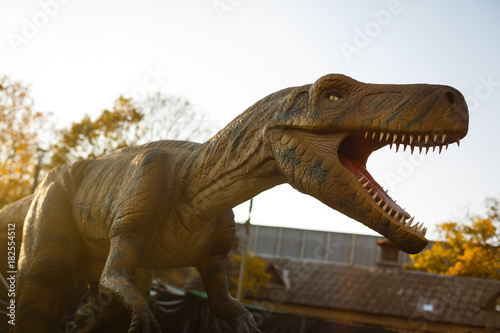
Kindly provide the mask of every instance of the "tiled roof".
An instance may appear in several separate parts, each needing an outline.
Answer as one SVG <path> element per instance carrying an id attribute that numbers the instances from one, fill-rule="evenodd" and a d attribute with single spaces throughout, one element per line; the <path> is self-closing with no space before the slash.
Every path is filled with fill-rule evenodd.
<path id="1" fill-rule="evenodd" d="M 358 266 L 274 257 L 264 257 L 267 263 L 276 269 L 287 270 L 289 287 L 273 284 L 268 288 L 262 289 L 256 297 L 269 299 L 274 302 L 355 311 L 370 314 L 392 316 L 432 322 L 451 323 L 466 325 L 500 327 L 500 312 L 482 309 L 487 302 L 498 295 L 500 288 L 500 281 L 439 275 L 393 268 Z"/>

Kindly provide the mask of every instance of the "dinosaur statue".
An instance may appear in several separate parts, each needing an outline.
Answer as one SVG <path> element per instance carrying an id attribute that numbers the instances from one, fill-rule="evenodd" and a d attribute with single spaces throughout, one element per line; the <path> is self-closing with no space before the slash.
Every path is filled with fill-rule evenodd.
<path id="1" fill-rule="evenodd" d="M 204 282 L 213 314 L 230 321 L 237 332 L 260 332 L 249 312 L 229 295 L 225 267 L 225 257 L 234 239 L 234 225 L 231 208 L 272 187 L 285 182 L 380 233 L 406 253 L 417 253 L 427 245 L 426 229 L 391 199 L 366 169 L 366 162 L 372 152 L 386 145 L 425 149 L 441 149 L 464 138 L 468 129 L 468 109 L 462 94 L 449 86 L 419 84 L 409 85 L 366 84 L 340 74 L 331 74 L 322 77 L 312 84 L 281 90 L 258 101 L 208 141 L 202 144 L 180 141 L 162 141 L 121 149 L 103 158 L 58 167 L 50 172 L 36 190 L 24 223 L 23 241 L 18 265 L 17 308 L 15 332 L 56 332 L 61 325 L 72 280 L 77 277 L 88 281 L 92 300 L 76 317 L 89 325 L 82 332 L 97 332 L 114 329 L 132 332 L 161 332 L 146 300 L 151 282 L 151 270 L 187 266 L 196 266 Z"/>

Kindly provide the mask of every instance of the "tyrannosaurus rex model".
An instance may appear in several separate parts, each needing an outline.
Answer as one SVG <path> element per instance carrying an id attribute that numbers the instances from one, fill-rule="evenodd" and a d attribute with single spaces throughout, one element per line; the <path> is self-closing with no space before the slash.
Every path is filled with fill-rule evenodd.
<path id="1" fill-rule="evenodd" d="M 196 266 L 205 284 L 211 308 L 215 315 L 230 321 L 238 332 L 259 332 L 248 311 L 229 295 L 225 270 L 225 257 L 233 241 L 235 228 L 230 209 L 263 191 L 285 182 L 380 233 L 405 252 L 416 253 L 426 247 L 425 228 L 392 200 L 367 171 L 365 166 L 370 153 L 386 145 L 440 149 L 463 138 L 468 131 L 468 110 L 463 96 L 452 87 L 435 85 L 383 85 L 362 83 L 345 76 L 332 74 L 320 78 L 314 84 L 284 89 L 268 96 L 253 105 L 207 142 L 201 144 L 177 141 L 162 141 L 120 150 L 98 160 L 87 160 L 55 168 L 38 187 L 26 217 L 18 271 L 17 312 L 15 332 L 57 332 L 66 310 L 66 299 L 75 277 L 88 280 L 93 303 L 80 312 L 78 322 L 86 324 L 85 332 L 112 331 L 124 323 L 129 332 L 160 332 L 146 301 L 151 281 L 151 270 L 187 266 Z"/>

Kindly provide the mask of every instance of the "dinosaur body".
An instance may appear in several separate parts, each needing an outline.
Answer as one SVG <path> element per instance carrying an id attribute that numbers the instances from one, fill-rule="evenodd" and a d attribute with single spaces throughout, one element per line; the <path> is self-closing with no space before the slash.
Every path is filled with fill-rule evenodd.
<path id="1" fill-rule="evenodd" d="M 71 224 L 75 226 L 86 255 L 101 261 L 100 269 L 94 278 L 99 279 L 102 268 L 108 256 L 110 239 L 121 234 L 123 230 L 141 235 L 147 235 L 152 239 L 145 244 L 139 268 L 158 268 L 158 263 L 163 261 L 162 268 L 171 268 L 187 264 L 193 267 L 202 253 L 210 249 L 210 242 L 223 232 L 214 223 L 197 223 L 190 217 L 182 218 L 183 196 L 179 194 L 186 185 L 183 175 L 194 149 L 198 144 L 188 142 L 162 141 L 138 147 L 124 149 L 102 159 L 81 161 L 69 166 L 62 166 L 51 172 L 46 181 L 60 184 L 64 191 L 72 215 Z M 167 179 L 178 180 L 176 183 L 168 184 Z M 155 221 L 175 221 L 175 223 L 159 223 Z M 227 240 L 230 246 L 232 239 L 230 234 Z M 86 267 L 82 267 L 84 272 L 90 270 Z M 163 238 L 168 235 L 168 240 Z"/>
<path id="2" fill-rule="evenodd" d="M 14 332 L 52 332 L 60 326 L 72 280 L 76 277 L 88 279 L 93 302 L 78 316 L 77 322 L 87 325 L 85 332 L 98 332 L 118 317 L 131 318 L 121 327 L 113 326 L 116 331 L 129 328 L 129 332 L 158 332 L 159 328 L 145 300 L 149 291 L 152 269 L 196 266 L 204 282 L 213 314 L 231 321 L 237 332 L 259 332 L 248 312 L 229 295 L 224 265 L 224 259 L 234 238 L 234 223 L 230 209 L 263 191 L 285 182 L 377 231 L 408 253 L 420 252 L 427 243 L 423 226 L 417 223 L 383 191 L 366 169 L 366 161 L 371 152 L 389 144 L 439 149 L 464 137 L 468 127 L 468 112 L 463 96 L 452 87 L 429 85 L 376 85 L 361 83 L 345 76 L 332 74 L 321 78 L 311 85 L 285 89 L 270 95 L 253 105 L 207 142 L 200 144 L 177 141 L 162 141 L 120 150 L 103 158 L 59 167 L 52 171 L 38 187 L 26 217 L 18 272 L 17 317 Z M 112 299 L 102 311 L 103 300 Z"/>

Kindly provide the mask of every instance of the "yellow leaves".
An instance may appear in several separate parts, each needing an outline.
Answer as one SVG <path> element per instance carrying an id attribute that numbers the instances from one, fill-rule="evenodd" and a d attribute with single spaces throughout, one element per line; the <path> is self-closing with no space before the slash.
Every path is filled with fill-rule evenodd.
<path id="1" fill-rule="evenodd" d="M 13 81 L 4 75 L 0 80 L 0 119 L 0 208 L 9 203 L 28 195 L 31 191 L 37 156 L 39 148 L 39 142 L 38 133 L 45 120 L 43 114 L 32 110 L 33 102 L 29 95 L 29 89 L 19 82 Z"/>
<path id="2" fill-rule="evenodd" d="M 246 292 L 255 293 L 258 291 L 260 287 L 267 287 L 270 279 L 270 274 L 266 272 L 266 262 L 263 260 L 253 255 L 253 253 L 248 253 L 246 258 L 243 281 L 242 294 L 243 296 Z M 228 275 L 231 283 L 237 289 L 238 283 L 240 265 L 242 258 L 242 254 L 236 254 L 230 257 L 231 263 L 231 270 Z M 231 294 L 236 297 L 236 289 L 231 289 Z"/>
<path id="3" fill-rule="evenodd" d="M 467 231 L 471 236 L 471 240 L 476 243 L 480 244 L 484 244 L 490 239 L 496 236 L 497 228 L 493 224 L 491 220 L 477 217 L 479 218 L 475 218 L 475 221 L 472 227 L 468 228 Z"/>
<path id="4" fill-rule="evenodd" d="M 457 261 L 455 265 L 449 269 L 449 275 L 457 275 L 481 278 L 485 278 L 500 279 L 500 258 L 498 250 L 496 248 L 488 247 L 471 246 L 471 244 L 466 244 L 463 253 L 457 257 Z"/>
<path id="5" fill-rule="evenodd" d="M 71 163 L 83 159 L 98 158 L 116 149 L 136 143 L 139 136 L 139 124 L 143 117 L 138 107 L 136 107 L 132 100 L 124 98 L 121 95 L 115 102 L 112 110 L 103 110 L 101 114 L 96 120 L 92 120 L 89 115 L 85 115 L 81 121 L 73 123 L 69 129 L 60 132 L 60 142 L 54 146 L 53 154 L 51 160 L 51 166 L 55 167 L 60 164 Z"/>
<path id="6" fill-rule="evenodd" d="M 486 217 L 477 216 L 472 218 L 469 224 L 462 224 L 451 222 L 438 225 L 440 231 L 440 235 L 443 240 L 435 243 L 431 249 L 426 250 L 419 254 L 411 256 L 412 263 L 405 268 L 426 271 L 432 273 L 494 279 L 500 280 L 500 233 L 498 228 L 495 224 L 499 225 L 500 221 L 498 214 L 499 201 L 493 199 L 489 199 L 489 211 Z"/>

